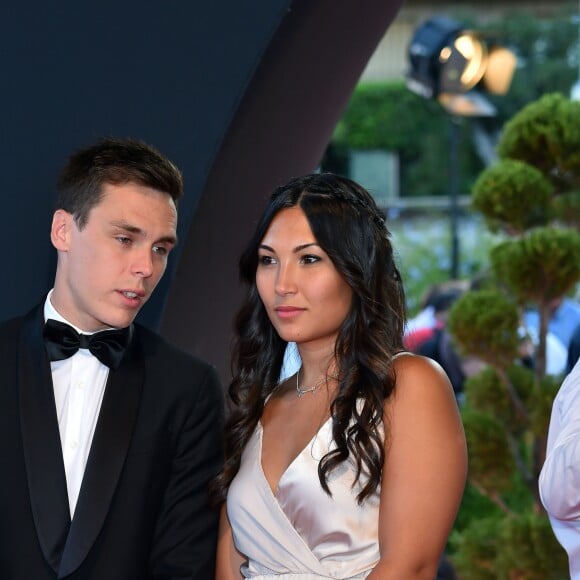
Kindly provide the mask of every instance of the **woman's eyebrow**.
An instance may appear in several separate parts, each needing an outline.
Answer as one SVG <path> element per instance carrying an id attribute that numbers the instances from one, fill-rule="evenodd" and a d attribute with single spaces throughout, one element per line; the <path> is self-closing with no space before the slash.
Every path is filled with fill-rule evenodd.
<path id="1" fill-rule="evenodd" d="M 293 253 L 297 253 L 307 248 L 314 246 L 320 247 L 318 243 L 314 242 L 310 242 L 308 243 L 300 244 L 293 249 Z M 275 253 L 275 250 L 271 247 L 265 244 L 260 244 L 259 249 L 262 249 Z"/>

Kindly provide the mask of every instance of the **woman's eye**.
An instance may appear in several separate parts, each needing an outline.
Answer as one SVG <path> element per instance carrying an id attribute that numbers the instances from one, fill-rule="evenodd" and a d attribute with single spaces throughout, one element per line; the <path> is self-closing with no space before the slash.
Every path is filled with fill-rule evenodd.
<path id="1" fill-rule="evenodd" d="M 265 255 L 260 255 L 258 259 L 259 264 L 262 265 L 270 265 L 275 263 L 275 259 L 271 256 Z"/>
<path id="2" fill-rule="evenodd" d="M 321 260 L 319 256 L 311 255 L 306 255 L 301 258 L 303 263 L 308 264 L 312 264 L 317 262 Z"/>

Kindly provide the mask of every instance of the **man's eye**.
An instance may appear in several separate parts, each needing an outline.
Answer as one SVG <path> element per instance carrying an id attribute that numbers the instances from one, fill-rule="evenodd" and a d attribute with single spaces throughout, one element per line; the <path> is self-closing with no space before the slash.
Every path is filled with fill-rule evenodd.
<path id="1" fill-rule="evenodd" d="M 161 256 L 166 256 L 169 252 L 169 250 L 164 246 L 154 246 L 153 248 L 153 252 Z"/>
<path id="2" fill-rule="evenodd" d="M 120 243 L 124 245 L 128 245 L 131 241 L 131 240 L 129 237 L 125 236 L 116 236 L 116 240 Z"/>

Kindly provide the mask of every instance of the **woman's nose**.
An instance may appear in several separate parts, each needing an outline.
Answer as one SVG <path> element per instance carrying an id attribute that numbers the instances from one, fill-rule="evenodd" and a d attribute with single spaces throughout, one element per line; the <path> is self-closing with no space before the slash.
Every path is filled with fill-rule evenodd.
<path id="1" fill-rule="evenodd" d="M 294 269 L 291 265 L 281 265 L 278 271 L 276 282 L 275 290 L 277 294 L 281 295 L 285 295 L 290 294 L 296 292 L 296 283 Z"/>

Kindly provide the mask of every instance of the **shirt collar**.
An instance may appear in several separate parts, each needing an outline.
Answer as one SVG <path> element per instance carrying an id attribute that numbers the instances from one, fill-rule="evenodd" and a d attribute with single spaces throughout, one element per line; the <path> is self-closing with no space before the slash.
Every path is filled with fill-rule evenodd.
<path id="1" fill-rule="evenodd" d="M 67 324 L 74 328 L 79 334 L 83 334 L 88 335 L 93 334 L 93 332 L 85 331 L 73 324 L 59 313 L 55 308 L 51 301 L 51 297 L 54 289 L 55 288 L 51 289 L 46 298 L 44 306 L 44 320 L 53 319 Z"/>

